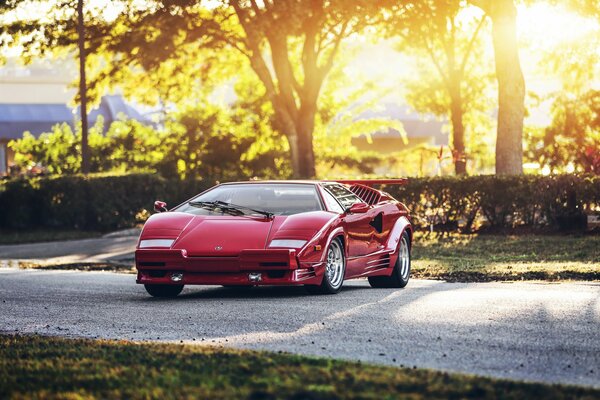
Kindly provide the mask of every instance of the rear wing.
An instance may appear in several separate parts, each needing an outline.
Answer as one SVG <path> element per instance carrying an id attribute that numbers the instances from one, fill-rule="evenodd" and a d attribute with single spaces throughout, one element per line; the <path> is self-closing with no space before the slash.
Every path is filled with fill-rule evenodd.
<path id="1" fill-rule="evenodd" d="M 408 178 L 399 178 L 397 179 L 375 179 L 341 180 L 334 180 L 333 182 L 344 184 L 353 185 L 361 185 L 370 187 L 374 185 L 403 185 L 408 182 Z"/>

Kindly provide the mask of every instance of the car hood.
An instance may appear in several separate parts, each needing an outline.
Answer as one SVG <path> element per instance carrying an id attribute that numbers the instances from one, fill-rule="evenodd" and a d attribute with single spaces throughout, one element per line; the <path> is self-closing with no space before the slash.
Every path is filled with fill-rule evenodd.
<path id="1" fill-rule="evenodd" d="M 246 216 L 215 216 L 195 215 L 177 212 L 170 212 L 153 215 L 146 223 L 139 239 L 175 239 L 171 249 L 184 249 L 189 256 L 237 256 L 242 249 L 265 249 L 273 238 L 284 239 L 298 239 L 309 240 L 330 220 L 337 215 L 329 212 L 317 211 L 287 216 L 277 216 L 271 219 Z"/>

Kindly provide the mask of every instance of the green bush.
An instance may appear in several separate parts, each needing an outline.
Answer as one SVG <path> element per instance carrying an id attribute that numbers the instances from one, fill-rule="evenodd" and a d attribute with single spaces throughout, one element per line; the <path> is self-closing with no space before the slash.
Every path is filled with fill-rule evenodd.
<path id="1" fill-rule="evenodd" d="M 166 121 L 164 127 L 153 127 L 134 120 L 120 120 L 112 122 L 104 134 L 103 118 L 99 118 L 89 132 L 90 169 L 91 173 L 104 173 L 117 174 L 131 171 L 160 174 L 160 176 L 184 179 L 201 175 L 205 180 L 222 179 L 234 179 L 239 176 L 253 176 L 269 178 L 285 178 L 291 174 L 284 140 L 269 129 L 266 121 L 256 122 L 242 116 L 238 124 L 232 124 L 231 115 L 218 108 L 203 106 L 197 109 L 189 109 L 176 115 L 175 119 Z M 21 139 L 10 141 L 9 146 L 15 153 L 15 165 L 21 172 L 36 167 L 43 167 L 52 175 L 71 175 L 81 172 L 81 127 L 79 123 L 74 130 L 69 124 L 63 123 L 54 126 L 50 132 L 43 133 L 37 138 L 26 131 Z"/>
<path id="2" fill-rule="evenodd" d="M 565 217 L 577 217 L 583 213 L 600 212 L 600 176 L 572 175 L 545 176 L 525 175 L 504 177 L 490 176 L 411 178 L 405 186 L 390 186 L 383 188 L 410 208 L 414 225 L 423 230 L 433 223 L 437 230 L 510 230 L 523 227 L 535 229 L 558 229 Z M 71 176 L 12 180 L 0 185 L 0 229 L 59 228 L 103 231 L 128 227 L 144 220 L 151 213 L 154 200 L 161 199 L 173 206 L 210 187 L 214 183 L 200 180 L 165 179 L 156 174 L 131 174 L 112 176 L 101 175 L 83 176 Z"/>
<path id="3" fill-rule="evenodd" d="M 0 228 L 5 229 L 22 229 L 43 227 L 50 228 L 70 228 L 102 231 L 130 227 L 145 219 L 152 210 L 154 200 L 160 199 L 174 205 L 211 186 L 199 180 L 191 180 L 183 181 L 178 179 L 166 180 L 155 174 L 130 174 L 117 176 L 68 176 L 52 178 L 21 179 L 8 182 L 0 187 Z"/>
<path id="4" fill-rule="evenodd" d="M 550 176 L 524 175 L 522 176 L 480 176 L 420 178 L 410 179 L 406 186 L 390 186 L 384 189 L 408 206 L 413 216 L 413 223 L 420 228 L 425 228 L 433 224 L 441 229 L 454 230 L 459 229 L 466 232 L 477 230 L 511 230 L 524 227 L 538 229 L 559 229 L 561 218 L 580 216 L 585 213 L 600 213 L 600 175 L 562 175 Z"/>

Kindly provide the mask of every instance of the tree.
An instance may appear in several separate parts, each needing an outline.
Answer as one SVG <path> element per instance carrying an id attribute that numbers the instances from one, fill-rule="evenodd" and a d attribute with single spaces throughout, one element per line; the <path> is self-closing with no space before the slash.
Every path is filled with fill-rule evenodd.
<path id="1" fill-rule="evenodd" d="M 2 33 L 9 36 L 9 45 L 22 45 L 26 48 L 33 51 L 27 55 L 30 57 L 36 52 L 43 52 L 52 48 L 52 44 L 61 43 L 68 48 L 74 43 L 76 44 L 79 67 L 79 87 L 78 98 L 80 106 L 81 130 L 81 172 L 87 174 L 90 169 L 90 156 L 88 138 L 89 131 L 87 110 L 88 102 L 86 76 L 86 63 L 87 57 L 84 0 L 60 0 L 51 5 L 50 15 L 54 18 L 49 22 L 44 18 L 36 20 L 26 19 L 8 23 L 2 26 Z M 47 5 L 48 1 L 36 0 L 19 1 L 15 0 L 3 0 L 0 4 L 0 11 L 7 13 L 21 7 L 37 8 Z M 74 32 L 68 31 L 64 33 L 72 37 L 65 42 L 65 37 L 58 36 L 54 37 L 45 37 L 45 28 L 50 26 L 62 30 L 72 28 Z M 50 29 L 48 34 L 52 35 L 56 30 Z M 0 36 L 0 43 L 4 42 Z"/>
<path id="2" fill-rule="evenodd" d="M 410 91 L 408 101 L 420 112 L 431 112 L 438 115 L 448 115 L 451 121 L 452 133 L 452 151 L 456 174 L 465 174 L 467 157 L 465 150 L 465 114 L 481 107 L 484 87 L 482 83 L 486 80 L 481 71 L 474 67 L 483 65 L 479 34 L 485 22 L 485 16 L 476 16 L 472 18 L 465 18 L 461 13 L 461 2 L 457 0 L 426 0 L 392 7 L 393 13 L 387 29 L 390 35 L 401 37 L 398 46 L 400 50 L 417 56 L 419 60 L 428 59 L 429 65 L 418 70 L 418 79 L 412 79 L 407 84 Z M 474 56 L 480 56 L 476 63 L 472 63 Z"/>
<path id="3" fill-rule="evenodd" d="M 80 72 L 79 83 L 80 113 L 82 129 L 81 152 L 82 163 L 81 164 L 81 169 L 83 174 L 89 173 L 90 169 L 89 156 L 88 133 L 87 93 L 86 70 L 85 27 L 83 5 L 83 0 L 77 0 L 77 31 L 78 49 L 79 71 Z"/>
<path id="4" fill-rule="evenodd" d="M 199 28 L 211 23 L 218 25 L 213 28 L 208 26 L 205 35 L 211 45 L 227 45 L 237 50 L 247 57 L 251 67 L 263 84 L 274 111 L 278 130 L 284 134 L 289 143 L 292 168 L 296 177 L 309 178 L 315 176 L 315 165 L 313 145 L 313 136 L 319 96 L 325 79 L 333 65 L 342 41 L 354 32 L 358 31 L 363 23 L 368 2 L 327 1 L 323 0 L 269 1 L 260 2 L 232 0 L 213 10 L 207 20 L 198 24 Z M 202 10 L 193 5 L 183 8 L 187 20 L 202 21 Z M 185 33 L 184 42 L 197 42 L 195 35 Z M 161 4 L 167 9 L 171 7 L 167 1 Z"/>
<path id="5" fill-rule="evenodd" d="M 553 103 L 553 119 L 551 125 L 544 130 L 543 145 L 536 153 L 537 157 L 541 164 L 549 166 L 551 170 L 556 172 L 565 171 L 565 167 L 571 165 L 574 171 L 600 174 L 600 90 L 591 90 L 576 97 L 570 97 L 566 95 L 561 96 Z"/>
<path id="6" fill-rule="evenodd" d="M 516 31 L 516 19 L 517 11 L 513 0 L 469 0 L 470 3 L 482 9 L 492 19 L 492 34 L 495 54 L 496 76 L 498 83 L 498 108 L 496 148 L 496 174 L 523 174 L 523 123 L 525 112 L 524 100 L 525 96 L 525 83 L 520 64 Z"/>
<path id="7" fill-rule="evenodd" d="M 142 69 L 150 73 L 175 60 L 183 53 L 199 48 L 232 49 L 244 55 L 265 89 L 274 111 L 276 128 L 288 139 L 292 166 L 295 176 L 307 178 L 315 175 L 313 141 L 314 122 L 322 85 L 333 65 L 343 40 L 359 30 L 369 22 L 369 17 L 376 9 L 366 0 L 349 2 L 341 0 L 268 0 L 260 2 L 253 0 L 232 0 L 206 4 L 189 0 L 157 0 L 148 2 L 124 1 L 122 12 L 114 22 L 104 24 L 101 18 L 87 20 L 88 52 L 106 55 L 109 68 L 103 76 L 118 76 L 126 69 Z M 55 20 L 50 23 L 39 20 L 33 26 L 37 27 L 36 45 L 48 48 L 54 45 L 68 47 L 74 43 L 73 25 L 66 21 Z"/>
<path id="8" fill-rule="evenodd" d="M 528 127 L 527 156 L 531 161 L 537 162 L 545 169 L 552 173 L 569 172 L 587 172 L 600 173 L 600 90 L 594 89 L 591 84 L 600 76 L 600 54 L 598 50 L 598 39 L 595 30 L 587 34 L 570 39 L 545 51 L 538 62 L 541 72 L 558 80 L 561 84 L 559 89 L 540 98 L 540 100 L 551 100 L 551 123 L 546 127 Z M 598 16 L 578 8 L 582 15 L 590 19 L 597 19 Z M 582 7 L 587 2 L 581 1 Z"/>

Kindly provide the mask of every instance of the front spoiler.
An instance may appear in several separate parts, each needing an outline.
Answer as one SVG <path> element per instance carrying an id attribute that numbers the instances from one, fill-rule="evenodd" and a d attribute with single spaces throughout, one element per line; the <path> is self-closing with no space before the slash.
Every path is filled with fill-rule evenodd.
<path id="1" fill-rule="evenodd" d="M 227 257 L 217 256 L 188 256 L 185 250 L 138 249 L 135 253 L 135 262 L 138 273 L 136 282 L 140 284 L 191 284 L 236 285 L 319 284 L 323 272 L 322 263 L 314 264 L 301 264 L 298 260 L 295 249 L 250 249 L 240 251 L 239 255 Z M 182 273 L 184 278 L 180 281 L 174 282 L 171 278 L 173 273 Z M 261 274 L 261 281 L 250 281 L 250 274 Z"/>

